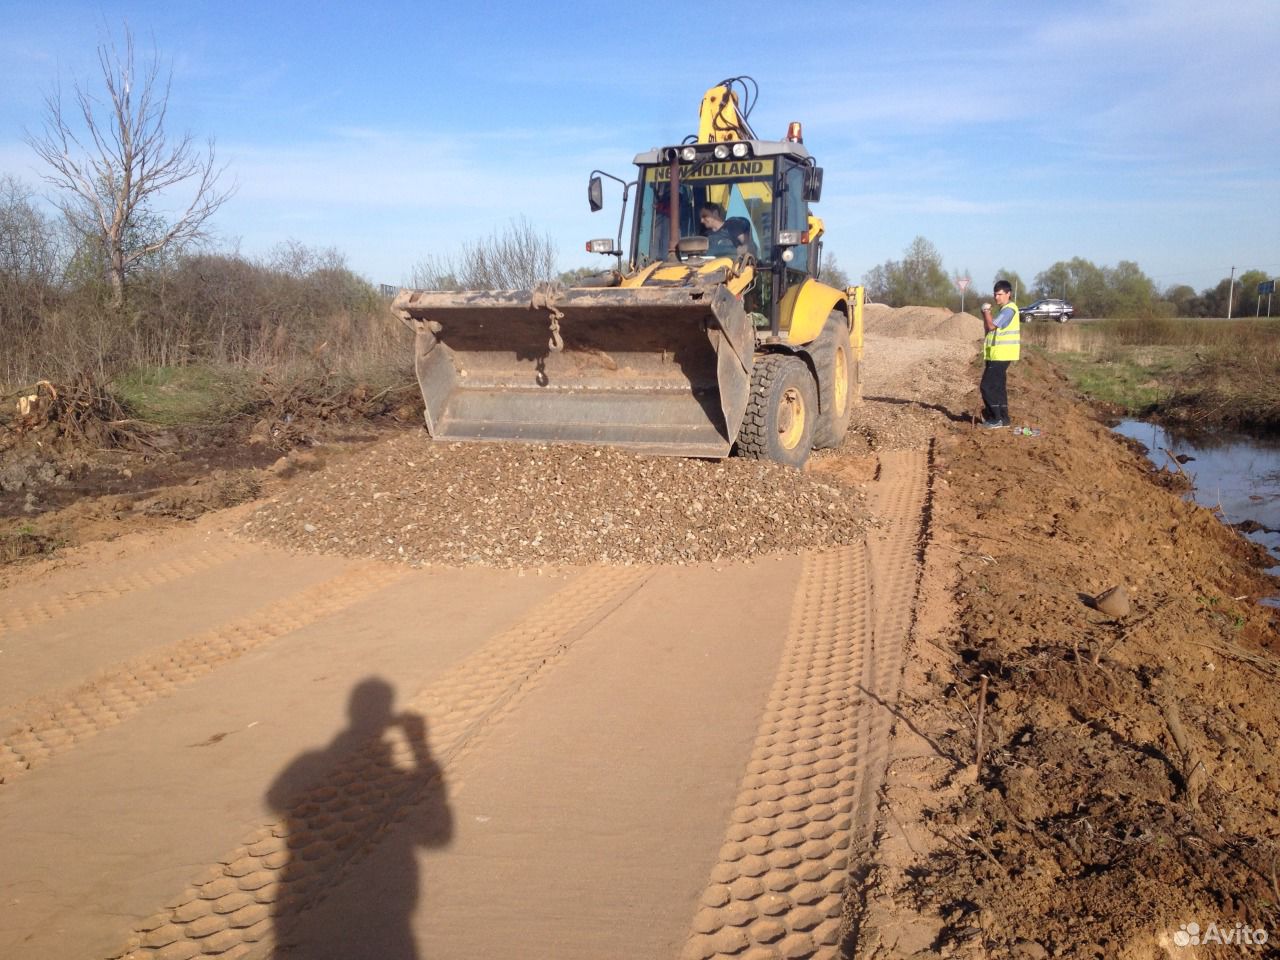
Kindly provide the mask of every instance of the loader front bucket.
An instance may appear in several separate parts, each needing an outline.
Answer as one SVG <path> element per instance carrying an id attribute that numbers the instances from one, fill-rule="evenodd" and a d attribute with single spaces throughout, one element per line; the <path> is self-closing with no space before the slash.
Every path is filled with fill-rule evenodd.
<path id="1" fill-rule="evenodd" d="M 719 284 L 692 286 L 470 292 L 401 291 L 392 308 L 416 332 L 415 367 L 424 400 L 427 427 L 436 439 L 571 442 L 625 447 L 652 454 L 703 457 L 726 457 L 737 434 L 748 397 L 755 335 L 740 301 Z"/>

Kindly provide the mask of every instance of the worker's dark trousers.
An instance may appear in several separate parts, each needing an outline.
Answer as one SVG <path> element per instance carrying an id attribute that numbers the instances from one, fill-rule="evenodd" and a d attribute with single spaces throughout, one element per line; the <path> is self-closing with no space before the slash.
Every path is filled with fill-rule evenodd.
<path id="1" fill-rule="evenodd" d="M 1010 424 L 1007 395 L 1007 373 L 1011 360 L 986 360 L 980 384 L 980 390 L 984 405 L 983 415 L 986 422 L 1000 422 L 1006 425 Z"/>

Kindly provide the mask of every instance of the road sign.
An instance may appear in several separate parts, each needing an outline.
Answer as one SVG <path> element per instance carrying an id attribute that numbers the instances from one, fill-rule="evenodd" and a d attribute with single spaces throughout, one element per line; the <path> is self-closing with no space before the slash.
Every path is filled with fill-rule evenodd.
<path id="1" fill-rule="evenodd" d="M 1258 294 L 1274 294 L 1275 280 L 1268 280 L 1258 284 L 1257 290 Z"/>
<path id="2" fill-rule="evenodd" d="M 959 290 L 962 292 L 966 290 L 970 283 L 970 278 L 966 277 L 957 278 L 955 282 Z"/>

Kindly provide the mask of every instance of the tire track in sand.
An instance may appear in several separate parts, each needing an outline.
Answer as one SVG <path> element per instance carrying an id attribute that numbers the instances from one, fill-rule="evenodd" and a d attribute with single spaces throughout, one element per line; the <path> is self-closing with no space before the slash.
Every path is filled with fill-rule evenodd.
<path id="1" fill-rule="evenodd" d="M 177 689 L 265 644 L 334 614 L 409 574 L 407 570 L 368 562 L 217 629 L 191 636 L 124 662 L 69 690 L 35 698 L 18 709 L 18 721 L 0 740 L 0 785 L 11 784 L 22 774 L 70 750 L 73 746 L 134 716 L 148 704 L 170 695 Z M 166 566 L 197 569 L 191 562 Z"/>
<path id="2" fill-rule="evenodd" d="M 216 566 L 231 562 L 254 549 L 253 545 L 227 542 L 206 548 L 193 555 L 169 560 L 139 572 L 123 576 L 94 585 L 91 573 L 82 587 L 23 607 L 0 609 L 0 639 L 12 631 L 35 626 L 108 600 L 118 599 L 134 592 L 165 585 Z"/>
<path id="3" fill-rule="evenodd" d="M 857 818 L 869 831 L 873 827 L 878 794 L 888 762 L 892 731 L 907 642 L 914 622 L 916 594 L 922 570 L 922 540 L 927 530 L 930 502 L 931 448 L 881 454 L 880 478 L 873 489 L 872 506 L 882 522 L 869 539 L 874 605 L 874 655 L 864 678 L 863 689 L 873 699 L 866 716 L 867 774 L 859 788 Z"/>
<path id="4" fill-rule="evenodd" d="M 214 955 L 241 958 L 265 956 L 277 940 L 272 919 L 285 911 L 296 914 L 301 904 L 314 905 L 380 842 L 391 825 L 408 817 L 437 781 L 420 784 L 406 793 L 400 767 L 414 764 L 413 746 L 403 740 L 392 743 L 389 756 L 381 738 L 371 738 L 336 778 L 301 794 L 291 804 L 287 815 L 261 827 L 191 880 L 189 887 L 137 927 L 119 953 L 131 960 L 163 960 Z M 406 702 L 406 708 L 430 717 L 429 750 L 443 772 L 530 692 L 572 645 L 637 592 L 651 574 L 646 568 L 590 568 L 555 594 L 536 605 L 522 621 L 498 635 Z M 287 867 L 290 880 L 287 891 L 281 879 Z"/>
<path id="5" fill-rule="evenodd" d="M 873 543 L 807 555 L 779 670 L 721 849 L 680 956 L 688 960 L 736 956 L 796 958 L 837 958 L 845 932 L 844 909 L 852 848 L 873 826 L 874 800 L 881 781 L 916 582 L 916 549 L 927 488 L 928 460 L 924 453 L 885 456 L 874 495 L 884 527 Z"/>

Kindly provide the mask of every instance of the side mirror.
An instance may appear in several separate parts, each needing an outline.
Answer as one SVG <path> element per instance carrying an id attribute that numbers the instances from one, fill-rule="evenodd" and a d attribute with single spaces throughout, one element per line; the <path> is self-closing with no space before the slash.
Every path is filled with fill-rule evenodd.
<path id="1" fill-rule="evenodd" d="M 592 212 L 599 212 L 603 207 L 602 179 L 598 176 L 592 176 L 589 181 L 588 196 L 590 208 Z"/>
<path id="2" fill-rule="evenodd" d="M 823 169 L 819 167 L 812 167 L 806 172 L 804 191 L 804 201 L 814 203 L 819 202 L 821 198 L 823 179 Z"/>

